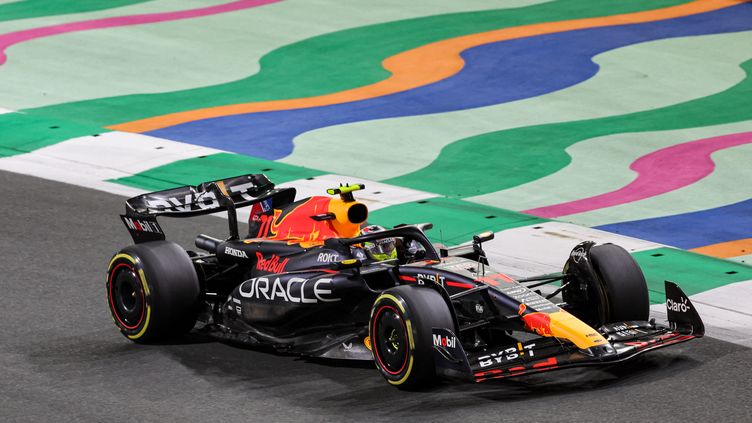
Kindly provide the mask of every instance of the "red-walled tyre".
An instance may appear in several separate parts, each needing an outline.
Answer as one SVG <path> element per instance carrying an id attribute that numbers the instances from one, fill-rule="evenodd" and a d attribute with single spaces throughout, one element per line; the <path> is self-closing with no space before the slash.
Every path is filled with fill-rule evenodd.
<path id="1" fill-rule="evenodd" d="M 199 308 L 200 287 L 197 275 L 188 254 L 177 244 L 166 241 L 155 241 L 130 246 L 120 251 L 112 258 L 107 271 L 106 291 L 108 303 L 114 322 L 124 336 L 135 342 L 158 342 L 183 335 L 192 329 L 195 324 Z"/>
<path id="2" fill-rule="evenodd" d="M 436 379 L 432 342 L 432 328 L 453 328 L 454 324 L 447 304 L 439 293 L 429 288 L 408 285 L 392 288 L 382 293 L 374 303 L 369 324 L 369 333 L 374 361 L 387 382 L 401 389 L 417 389 L 432 384 Z"/>

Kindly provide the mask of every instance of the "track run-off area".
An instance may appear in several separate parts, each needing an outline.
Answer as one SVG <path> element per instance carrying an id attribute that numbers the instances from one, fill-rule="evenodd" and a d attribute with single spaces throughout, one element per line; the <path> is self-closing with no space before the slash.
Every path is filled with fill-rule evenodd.
<path id="1" fill-rule="evenodd" d="M 0 2 L 0 173 L 5 204 L 0 243 L 3 252 L 2 365 L 0 416 L 9 421 L 53 419 L 55 410 L 86 420 L 102 420 L 119 409 L 116 420 L 205 420 L 213 416 L 254 418 L 253 411 L 284 419 L 317 420 L 404 416 L 433 419 L 443 415 L 490 421 L 502 414 L 537 420 L 619 420 L 619 416 L 693 420 L 709 415 L 748 420 L 751 403 L 742 395 L 752 344 L 752 195 L 752 49 L 752 3 L 740 0 L 474 0 L 356 1 L 252 0 L 135 0 L 66 2 L 22 0 Z M 560 271 L 570 249 L 584 239 L 616 243 L 627 248 L 645 272 L 656 317 L 664 315 L 663 280 L 676 281 L 691 297 L 707 325 L 707 338 L 654 354 L 632 364 L 601 370 L 581 370 L 478 386 L 443 385 L 432 392 L 405 396 L 391 391 L 371 367 L 312 362 L 192 338 L 184 344 L 141 347 L 126 343 L 111 324 L 104 298 L 104 270 L 110 255 L 130 241 L 117 216 L 130 195 L 249 173 L 264 173 L 278 185 L 296 187 L 300 197 L 324 194 L 325 188 L 346 182 L 366 184 L 357 197 L 370 207 L 370 222 L 386 226 L 432 221 L 431 240 L 450 245 L 468 242 L 475 233 L 492 230 L 497 237 L 484 246 L 492 261 L 516 277 Z M 224 236 L 227 221 L 210 216 L 189 222 L 163 220 L 168 233 L 187 245 L 198 232 Z M 595 401 L 619 412 L 604 416 Z"/>

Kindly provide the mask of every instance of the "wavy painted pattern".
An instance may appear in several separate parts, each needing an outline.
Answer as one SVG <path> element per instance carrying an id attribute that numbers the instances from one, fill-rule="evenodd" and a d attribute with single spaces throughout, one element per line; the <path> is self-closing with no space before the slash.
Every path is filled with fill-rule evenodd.
<path id="1" fill-rule="evenodd" d="M 328 171 L 346 174 L 352 172 L 351 163 L 368 164 L 357 168 L 360 174 L 370 179 L 383 179 L 409 173 L 424 167 L 436 159 L 442 148 L 457 140 L 495 130 L 598 117 L 655 109 L 696 99 L 725 90 L 741 81 L 746 75 L 738 66 L 751 57 L 747 47 L 752 41 L 752 32 L 735 33 L 666 39 L 624 47 L 598 55 L 593 59 L 599 68 L 596 75 L 584 82 L 550 94 L 514 102 L 455 112 L 377 120 L 336 126 L 309 132 L 295 138 L 293 154 L 282 160 L 286 163 L 305 166 L 325 162 Z M 574 174 L 560 178 L 555 174 L 548 175 L 552 184 L 542 186 L 525 184 L 515 187 L 518 195 L 510 190 L 498 191 L 483 198 L 474 197 L 473 201 L 510 209 L 521 210 L 551 203 L 532 202 L 536 192 L 550 192 L 558 186 L 567 185 L 567 190 L 559 190 L 560 194 L 578 195 L 579 190 L 604 181 L 577 181 L 578 176 L 588 177 L 587 171 L 567 166 Z M 597 164 L 611 162 L 624 156 L 625 149 L 609 154 L 612 149 L 604 148 L 601 140 L 581 153 L 567 151 L 574 158 L 579 153 L 583 162 Z M 392 149 L 402 151 L 404 155 L 385 161 L 380 159 L 380 152 Z M 665 133 L 655 140 L 654 145 L 664 145 Z M 346 139 L 351 149 L 336 149 Z M 405 140 L 421 140 L 418 144 Z M 648 95 L 660 91 L 660 96 Z M 711 130 L 706 136 L 717 134 Z M 598 160 L 588 160 L 592 155 Z M 705 136 L 699 133 L 695 139 Z M 578 183 L 573 187 L 569 181 Z"/>
<path id="2" fill-rule="evenodd" d="M 752 199 L 722 207 L 678 215 L 598 226 L 598 228 L 612 232 L 648 239 L 686 249 L 696 249 L 700 247 L 734 241 L 741 241 L 739 228 L 752 228 Z"/>
<path id="3" fill-rule="evenodd" d="M 335 171 L 433 194 L 430 212 L 424 202 L 386 207 L 373 216 L 389 221 L 434 214 L 446 227 L 453 244 L 477 229 L 503 230 L 554 218 L 721 257 L 746 255 L 752 228 L 747 219 L 752 192 L 736 183 L 733 195 L 713 195 L 721 184 L 734 185 L 734 175 L 747 175 L 739 163 L 749 163 L 752 114 L 752 52 L 739 45 L 729 46 L 730 54 L 701 56 L 708 36 L 727 35 L 729 40 L 746 40 L 744 31 L 752 31 L 752 3 L 732 0 L 658 1 L 575 0 L 498 2 L 496 11 L 475 2 L 438 1 L 432 14 L 426 1 L 404 13 L 364 2 L 336 11 L 335 3 L 322 0 L 321 5 L 337 24 L 327 23 L 311 5 L 303 14 L 294 14 L 296 0 L 242 0 L 229 2 L 193 1 L 182 10 L 115 16 L 17 29 L 0 36 L 0 82 L 5 68 L 11 68 L 16 50 L 27 61 L 37 52 L 54 56 L 56 50 L 24 48 L 58 36 L 62 43 L 70 33 L 97 33 L 102 41 L 122 30 L 134 31 L 135 39 L 166 41 L 174 20 L 213 18 L 213 32 L 239 13 L 255 14 L 254 6 L 268 5 L 266 16 L 317 27 L 296 38 L 286 26 L 285 42 L 274 43 L 275 25 L 258 32 L 239 31 L 232 36 L 269 38 L 250 54 L 258 64 L 234 73 L 235 81 L 194 77 L 176 92 L 146 84 L 123 88 L 132 95 L 82 97 L 81 101 L 66 101 L 63 94 L 40 106 L 0 115 L 0 156 L 13 156 L 111 130 L 137 132 L 153 137 L 210 148 L 215 154 L 197 156 L 114 179 L 115 183 L 136 187 L 160 187 L 252 169 L 303 178 Z M 682 84 L 623 84 L 607 99 L 602 85 L 652 77 L 650 54 L 662 54 L 663 70 L 673 62 L 707 67 L 697 88 L 681 96 L 667 91 Z M 28 8 L 40 2 L 30 1 L 0 5 L 8 20 L 101 10 L 142 3 L 137 1 L 102 2 L 91 0 Z M 437 142 L 414 137 L 416 116 L 439 125 L 444 118 L 453 125 L 483 128 Z M 513 213 L 515 225 L 502 224 L 498 196 L 515 189 L 536 189 L 526 207 L 520 207 L 529 217 Z M 375 147 L 363 150 L 343 136 L 325 142 L 302 135 L 352 126 L 366 130 Z M 569 152 L 584 142 L 590 151 L 608 150 L 612 153 L 592 155 L 605 161 L 600 170 L 621 176 L 583 175 L 580 155 L 573 160 Z M 610 183 L 557 195 L 557 181 L 574 173 L 584 183 L 596 177 Z M 614 61 L 603 67 L 598 60 L 648 43 L 652 47 L 629 63 Z M 638 144 L 641 132 L 657 138 L 674 131 L 704 134 L 693 138 Z M 550 119 L 509 121 L 516 110 L 527 107 L 526 113 L 550 114 Z M 675 207 L 657 207 L 649 218 L 637 208 L 679 201 Z M 389 126 L 387 148 L 379 144 L 379 126 Z M 661 40 L 680 40 L 682 49 L 661 49 Z M 211 37 L 199 24 L 180 31 Z M 98 57 L 87 51 L 85 35 L 75 37 L 94 64 Z M 684 79 L 685 72 L 663 73 L 662 78 Z M 0 88 L 0 108 L 13 109 L 10 98 L 6 105 Z M 631 160 L 607 161 L 620 153 Z M 347 159 L 336 165 L 326 162 L 334 157 Z M 664 101 L 640 101 L 640 97 L 671 99 Z M 305 149 L 296 147 L 296 140 L 305 139 Z M 322 150 L 306 159 L 305 151 Z M 32 70 L 43 77 L 43 65 Z M 160 47 L 169 55 L 169 41 Z M 425 149 L 418 159 L 411 151 Z M 390 167 L 390 159 L 404 165 Z"/>
<path id="4" fill-rule="evenodd" d="M 536 6 L 543 0 L 520 0 L 489 2 L 473 0 L 463 3 L 471 11 L 457 14 L 462 8 L 453 0 L 417 0 L 405 9 L 403 2 L 374 3 L 362 0 L 345 3 L 331 2 L 323 4 L 292 0 L 275 5 L 276 13 L 265 12 L 265 8 L 258 9 L 262 21 L 249 19 L 250 28 L 259 29 L 259 34 L 246 34 L 252 43 L 265 36 L 273 44 L 278 38 L 286 42 L 283 46 L 260 56 L 261 69 L 249 69 L 250 75 L 246 78 L 218 85 L 197 84 L 197 88 L 165 93 L 131 95 L 73 102 L 24 110 L 25 116 L 13 115 L 0 117 L 0 140 L 8 153 L 28 151 L 78 136 L 104 131 L 102 127 L 115 123 L 184 110 L 244 101 L 311 96 L 367 84 L 389 76 L 379 64 L 384 59 L 403 50 L 441 39 L 519 22 L 553 19 L 560 14 L 593 15 L 603 11 L 597 9 L 581 11 L 568 1 L 554 7 L 546 4 Z M 626 10 L 635 9 L 633 5 L 619 6 L 612 0 L 603 5 Z M 298 29 L 308 16 L 312 27 Z M 659 0 L 658 5 L 677 3 L 681 0 Z M 132 93 L 149 92 L 149 88 L 140 90 L 135 86 Z M 232 48 L 226 55 L 235 55 L 240 52 Z M 206 28 L 197 19 L 195 28 Z M 272 39 L 275 29 L 284 32 Z M 486 10 L 495 3 L 500 10 Z M 221 21 L 211 27 L 222 30 Z M 46 130 L 52 126 L 57 126 L 55 131 Z"/>
<path id="5" fill-rule="evenodd" d="M 715 164 L 710 156 L 717 151 L 741 145 L 752 143 L 752 132 L 744 132 L 688 142 L 658 150 L 637 159 L 629 167 L 638 174 L 637 178 L 622 188 L 606 193 L 574 201 L 532 209 L 525 210 L 522 212 L 546 218 L 557 218 L 572 214 L 585 212 L 641 200 L 676 190 L 697 182 L 710 174 L 714 170 Z"/>
<path id="6" fill-rule="evenodd" d="M 78 13 L 103 10 L 126 6 L 145 2 L 153 0 L 87 0 L 65 1 L 33 0 L 24 0 L 0 5 L 0 21 L 7 21 L 39 17 Z"/>
<path id="7" fill-rule="evenodd" d="M 48 26 L 19 31 L 0 35 L 0 65 L 4 64 L 7 59 L 6 50 L 11 46 L 32 40 L 74 32 L 87 31 L 124 26 L 141 25 L 175 20 L 188 19 L 220 13 L 225 13 L 268 4 L 282 0 L 239 0 L 237 1 L 202 8 L 190 9 L 180 11 L 137 15 L 123 16 Z"/>
<path id="8" fill-rule="evenodd" d="M 532 182 L 478 197 L 470 197 L 471 201 L 517 210 L 533 209 L 595 196 L 621 188 L 634 180 L 636 175 L 629 165 L 640 157 L 665 148 L 703 138 L 732 134 L 752 130 L 752 120 L 735 123 L 667 131 L 623 133 L 581 141 L 565 150 L 572 160 L 569 165 L 558 171 Z M 706 195 L 704 201 L 709 205 L 711 200 L 717 204 L 726 204 L 740 201 L 737 191 L 720 189 L 731 174 L 741 178 L 752 177 L 752 172 L 745 172 L 743 167 L 733 165 L 738 153 L 733 149 L 712 155 L 715 166 L 711 174 L 698 183 L 690 185 L 688 189 L 716 193 L 711 197 Z M 665 214 L 683 213 L 682 206 L 692 202 L 674 200 L 665 201 L 661 210 Z M 550 193 L 547 195 L 537 195 L 533 193 Z M 656 207 L 643 207 L 647 210 Z M 665 194 L 656 198 L 663 199 Z"/>
<path id="9" fill-rule="evenodd" d="M 493 43 L 473 48 L 463 53 L 465 65 L 458 74 L 429 85 L 394 94 L 343 104 L 283 111 L 236 115 L 207 119 L 147 132 L 151 135 L 270 159 L 279 159 L 292 153 L 294 136 L 314 129 L 358 121 L 422 114 L 439 113 L 480 107 L 533 97 L 562 89 L 592 77 L 598 71 L 591 59 L 597 54 L 627 45 L 663 38 L 745 30 L 752 29 L 752 8 L 737 6 L 711 12 L 658 22 L 574 31 Z M 515 57 L 513 64 L 502 58 Z M 554 66 L 540 66 L 545 61 Z M 287 122 L 282 129 L 277 122 Z"/>
<path id="10" fill-rule="evenodd" d="M 566 31 L 647 22 L 709 11 L 733 4 L 727 1 L 698 2 L 652 11 L 638 12 L 594 18 L 588 18 L 539 24 L 526 25 L 458 37 L 429 44 L 395 55 L 383 61 L 383 67 L 392 74 L 386 79 L 370 85 L 327 95 L 269 102 L 237 104 L 172 114 L 119 125 L 112 126 L 112 129 L 137 132 L 145 132 L 201 119 L 240 114 L 314 107 L 345 103 L 388 95 L 424 86 L 449 78 L 462 70 L 465 64 L 464 52 L 481 45 Z"/>

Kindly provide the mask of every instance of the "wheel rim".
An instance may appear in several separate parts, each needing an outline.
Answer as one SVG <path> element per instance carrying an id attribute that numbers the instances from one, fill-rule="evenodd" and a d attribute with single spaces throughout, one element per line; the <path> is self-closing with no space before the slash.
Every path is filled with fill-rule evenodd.
<path id="1" fill-rule="evenodd" d="M 402 315 L 396 308 L 386 305 L 380 307 L 377 311 L 374 317 L 374 333 L 372 337 L 373 345 L 378 363 L 382 369 L 391 375 L 397 375 L 403 372 L 408 361 L 409 353 L 409 345 L 406 325 Z"/>
<path id="2" fill-rule="evenodd" d="M 111 308 L 115 317 L 120 325 L 126 329 L 131 330 L 136 329 L 142 322 L 144 315 L 145 305 L 143 288 L 140 280 L 133 268 L 129 265 L 124 263 L 119 263 L 112 271 L 110 275 L 109 286 L 109 296 Z"/>

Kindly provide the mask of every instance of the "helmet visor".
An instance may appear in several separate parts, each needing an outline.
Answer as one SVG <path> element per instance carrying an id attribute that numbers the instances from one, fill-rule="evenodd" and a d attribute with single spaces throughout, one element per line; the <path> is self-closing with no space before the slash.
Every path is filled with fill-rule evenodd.
<path id="1" fill-rule="evenodd" d="M 373 258 L 380 261 L 392 259 L 397 259 L 397 254 L 395 242 L 393 238 L 386 238 L 384 239 L 375 240 L 373 243 L 368 243 L 368 251 Z"/>

